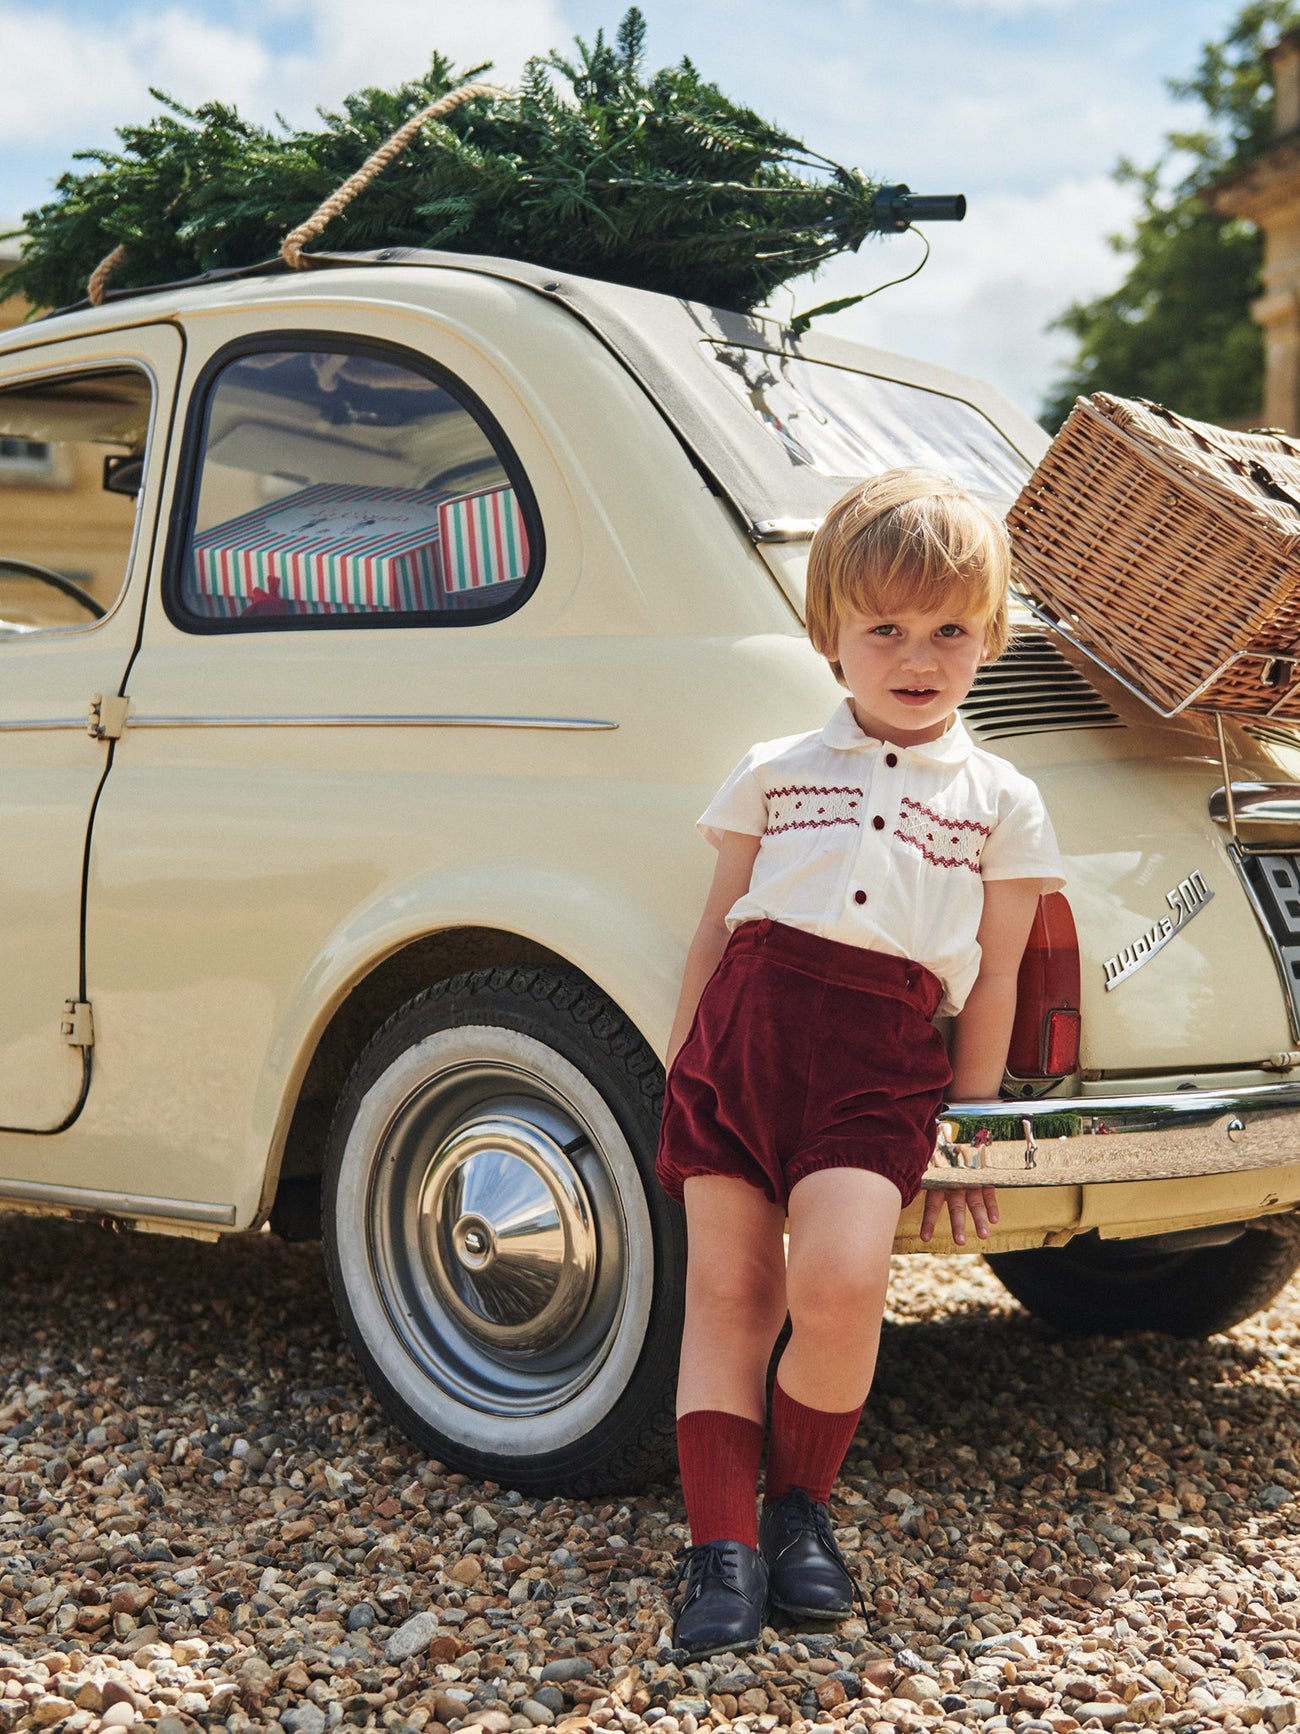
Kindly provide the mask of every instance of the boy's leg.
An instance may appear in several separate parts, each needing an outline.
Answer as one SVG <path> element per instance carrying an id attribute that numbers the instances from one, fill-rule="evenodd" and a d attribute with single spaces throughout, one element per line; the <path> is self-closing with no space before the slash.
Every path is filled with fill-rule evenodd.
<path id="1" fill-rule="evenodd" d="M 694 1544 L 726 1539 L 757 1546 L 755 1502 L 763 1433 L 767 1365 L 786 1313 L 783 1236 L 785 1211 L 745 1181 L 703 1175 L 684 1182 L 688 1237 L 686 1305 L 677 1400 L 679 1461 L 692 1538 Z"/>
<path id="2" fill-rule="evenodd" d="M 893 1182 L 870 1170 L 832 1167 L 807 1175 L 794 1186 L 789 1200 L 789 1246 L 786 1291 L 793 1332 L 779 1364 L 782 1383 L 793 1397 L 816 1408 L 843 1410 L 864 1402 L 873 1377 L 888 1286 L 889 1264 L 901 1209 L 901 1196 Z"/>
<path id="3" fill-rule="evenodd" d="M 797 1613 L 836 1616 L 851 1610 L 856 1587 L 835 1543 L 826 1510 L 833 1482 L 853 1437 L 874 1372 L 887 1289 L 890 1256 L 901 1206 L 900 1191 L 882 1176 L 862 1169 L 828 1169 L 806 1176 L 790 1192 L 787 1294 L 792 1330 L 777 1373 L 764 1495 L 762 1548 L 770 1570 L 772 1600 Z"/>

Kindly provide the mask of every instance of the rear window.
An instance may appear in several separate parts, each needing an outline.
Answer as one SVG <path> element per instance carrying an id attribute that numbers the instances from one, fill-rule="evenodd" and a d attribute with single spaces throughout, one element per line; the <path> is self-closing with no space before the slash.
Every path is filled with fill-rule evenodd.
<path id="1" fill-rule="evenodd" d="M 729 383 L 793 463 L 825 476 L 855 479 L 896 467 L 915 466 L 937 471 L 970 489 L 1002 496 L 1018 494 L 1032 466 L 984 414 L 965 401 L 914 385 L 821 362 L 748 347 L 711 343 L 705 345 Z"/>

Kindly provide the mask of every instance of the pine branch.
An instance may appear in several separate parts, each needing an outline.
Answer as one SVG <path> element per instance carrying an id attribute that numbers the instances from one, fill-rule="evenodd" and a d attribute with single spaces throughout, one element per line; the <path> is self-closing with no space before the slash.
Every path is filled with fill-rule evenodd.
<path id="1" fill-rule="evenodd" d="M 517 96 L 505 101 L 474 100 L 430 127 L 328 228 L 318 246 L 330 251 L 387 246 L 441 247 L 497 254 L 744 309 L 872 233 L 876 185 L 859 171 L 834 164 L 707 83 L 689 61 L 645 74 L 645 18 L 634 6 L 608 41 L 602 30 L 568 57 L 554 52 L 527 62 Z M 130 251 L 112 286 L 134 287 L 272 259 L 285 232 L 303 220 L 409 116 L 488 66 L 459 73 L 446 57 L 436 54 L 425 76 L 390 91 L 366 88 L 347 97 L 337 112 L 321 111 L 316 129 L 258 126 L 215 100 L 189 109 L 155 90 L 162 111 L 145 124 L 119 128 L 119 149 L 81 151 L 50 202 L 29 213 L 22 260 L 0 282 L 0 294 L 22 293 L 41 307 L 78 300 L 96 263 L 121 242 Z"/>

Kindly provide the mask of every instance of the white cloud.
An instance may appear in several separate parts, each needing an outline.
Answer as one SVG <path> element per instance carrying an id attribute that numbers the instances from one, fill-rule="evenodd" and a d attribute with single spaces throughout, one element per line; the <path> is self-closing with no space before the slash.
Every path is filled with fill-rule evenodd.
<path id="1" fill-rule="evenodd" d="M 138 89 L 141 82 L 132 48 L 114 31 L 92 32 L 50 14 L 16 6 L 0 6 L 0 38 L 6 46 L 0 61 L 0 144 L 30 147 L 67 139 L 70 129 L 76 128 L 75 148 L 102 136 L 105 126 L 121 113 L 123 88 Z M 75 93 L 75 104 L 69 102 L 69 93 Z"/>
<path id="2" fill-rule="evenodd" d="M 1074 9 L 1094 12 L 1101 4 L 1114 4 L 1116 0 L 922 0 L 922 4 L 968 12 L 984 12 L 1000 17 L 1021 17 L 1028 14 L 1059 13 Z"/>
<path id="3" fill-rule="evenodd" d="M 31 149 L 65 143 L 69 149 L 111 144 L 115 125 L 147 119 L 156 109 L 147 88 L 157 85 L 187 104 L 214 98 L 237 105 L 249 118 L 268 123 L 277 111 L 300 123 L 309 122 L 317 103 L 329 107 L 363 84 L 391 84 L 423 73 L 436 48 L 463 66 L 493 59 L 506 82 L 514 80 L 528 55 L 565 43 L 568 33 L 556 0 L 478 0 L 470 7 L 443 0 L 374 0 L 362 8 L 347 0 L 283 0 L 267 9 L 269 19 L 291 27 L 303 44 L 277 56 L 251 22 L 222 23 L 191 9 L 117 6 L 102 26 L 67 20 L 46 9 L 0 2 L 0 145 Z"/>
<path id="4" fill-rule="evenodd" d="M 330 107 L 350 92 L 367 84 L 390 85 L 423 73 L 436 50 L 463 67 L 493 61 L 492 79 L 507 86 L 516 81 L 527 57 L 566 44 L 569 32 L 556 0 L 474 0 L 473 5 L 457 6 L 446 0 L 382 0 L 360 7 L 352 0 L 280 0 L 280 16 L 301 21 L 311 47 L 281 60 L 271 106 L 300 122 L 308 119 L 315 105 Z"/>
<path id="5" fill-rule="evenodd" d="M 1062 367 L 1073 346 L 1069 336 L 1045 328 L 1068 304 L 1107 292 L 1121 280 L 1126 264 L 1104 241 L 1107 234 L 1127 229 L 1136 211 L 1133 194 L 1104 176 L 1058 182 L 1039 194 L 990 194 L 976 202 L 964 224 L 929 226 L 932 257 L 919 276 L 849 310 L 817 322 L 816 329 L 923 358 L 993 381 L 1033 414 L 1039 409 L 1045 386 Z M 795 296 L 778 295 L 772 310 L 779 316 L 860 291 L 910 268 L 919 256 L 920 244 L 914 234 L 865 244 L 857 255 L 839 258 L 813 283 L 797 284 Z"/>

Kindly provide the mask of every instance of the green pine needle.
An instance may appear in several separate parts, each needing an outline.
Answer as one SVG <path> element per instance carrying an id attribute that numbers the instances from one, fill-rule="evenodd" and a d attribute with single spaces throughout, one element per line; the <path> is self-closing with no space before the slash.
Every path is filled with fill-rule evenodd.
<path id="1" fill-rule="evenodd" d="M 601 31 L 570 58 L 554 53 L 528 61 L 517 94 L 506 100 L 476 98 L 430 127 L 313 244 L 322 251 L 421 246 L 499 255 L 744 310 L 764 302 L 776 288 L 871 234 L 877 184 L 814 153 L 702 79 L 690 62 L 644 74 L 645 17 L 633 6 L 609 43 Z M 437 54 L 424 77 L 390 91 L 363 89 L 346 98 L 339 113 L 320 111 L 317 130 L 271 129 L 244 120 L 232 106 L 212 100 L 191 109 L 154 90 L 162 111 L 147 123 L 119 128 L 120 149 L 76 152 L 79 168 L 60 177 L 53 200 L 26 215 L 22 259 L 0 282 L 0 297 L 20 293 L 41 308 L 78 301 L 97 262 L 121 242 L 130 249 L 111 286 L 140 287 L 271 259 L 284 238 L 412 114 L 489 67 L 459 71 Z"/>

